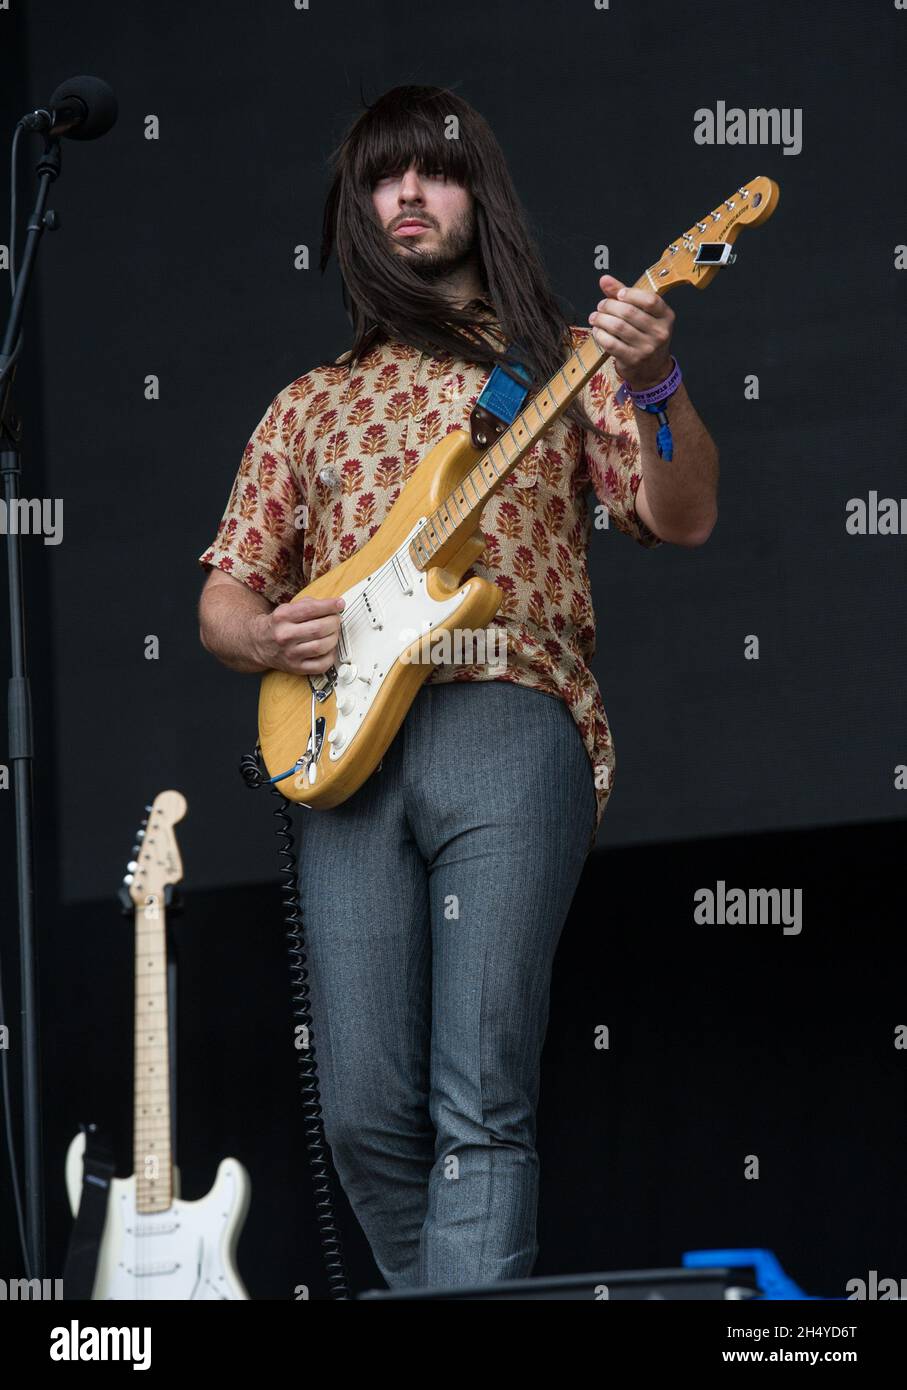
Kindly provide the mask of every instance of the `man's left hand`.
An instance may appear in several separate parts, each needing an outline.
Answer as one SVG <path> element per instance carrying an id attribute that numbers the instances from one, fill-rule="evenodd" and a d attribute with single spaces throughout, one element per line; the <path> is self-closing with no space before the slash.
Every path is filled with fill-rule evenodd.
<path id="1" fill-rule="evenodd" d="M 662 382 L 672 369 L 670 347 L 675 315 L 661 297 L 650 291 L 628 287 L 611 275 L 603 275 L 598 283 L 606 296 L 589 316 L 593 338 L 600 348 L 613 356 L 618 372 L 633 390 L 643 390 Z"/>

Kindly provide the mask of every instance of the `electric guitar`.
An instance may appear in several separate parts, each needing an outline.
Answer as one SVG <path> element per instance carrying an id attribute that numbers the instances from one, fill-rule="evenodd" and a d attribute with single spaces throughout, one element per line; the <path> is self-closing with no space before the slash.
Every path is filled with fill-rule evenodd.
<path id="1" fill-rule="evenodd" d="M 111 1182 L 92 1300 L 192 1301 L 245 1299 L 249 1297 L 235 1267 L 235 1249 L 249 1203 L 250 1185 L 245 1167 L 232 1157 L 220 1162 L 213 1188 L 197 1202 L 179 1198 L 179 1170 L 172 1161 L 165 902 L 168 887 L 182 880 L 182 864 L 173 829 L 186 813 L 186 801 L 178 791 L 164 791 L 157 796 L 141 831 L 125 881 L 134 909 L 135 947 L 134 1174 Z M 66 1163 L 66 1185 L 74 1218 L 80 1206 L 85 1135 L 81 1133 L 70 1143 Z"/>
<path id="2" fill-rule="evenodd" d="M 311 677 L 272 670 L 262 678 L 259 701 L 259 747 L 269 775 L 286 798 L 318 809 L 332 808 L 353 794 L 377 768 L 432 666 L 417 657 L 425 634 L 484 628 L 504 599 L 500 588 L 482 577 L 461 578 L 485 548 L 480 523 L 484 504 L 608 358 L 590 335 L 509 426 L 486 413 L 480 429 L 451 431 L 431 449 L 411 475 L 377 533 L 353 555 L 305 587 L 294 599 L 344 597 L 337 650 L 339 664 Z M 756 177 L 669 244 L 635 284 L 660 295 L 681 282 L 705 289 L 721 267 L 736 260 L 731 248 L 742 227 L 762 225 L 773 213 L 780 195 L 777 183 L 766 177 Z M 491 447 L 483 451 L 488 432 L 497 436 Z"/>

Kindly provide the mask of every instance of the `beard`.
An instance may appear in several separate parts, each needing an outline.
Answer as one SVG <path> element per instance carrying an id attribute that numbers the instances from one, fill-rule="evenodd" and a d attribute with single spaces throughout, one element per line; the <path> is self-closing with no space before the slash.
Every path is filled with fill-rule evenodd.
<path id="1" fill-rule="evenodd" d="M 409 248 L 408 264 L 421 279 L 430 282 L 446 277 L 471 259 L 475 253 L 476 227 L 474 211 L 470 207 L 451 226 L 447 233 L 440 239 L 436 249 L 429 251 L 413 246 Z"/>

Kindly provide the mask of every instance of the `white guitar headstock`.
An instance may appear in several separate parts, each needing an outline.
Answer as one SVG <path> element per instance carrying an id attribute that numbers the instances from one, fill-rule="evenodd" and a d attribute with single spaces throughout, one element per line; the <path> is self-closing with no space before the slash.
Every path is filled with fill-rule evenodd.
<path id="1" fill-rule="evenodd" d="M 147 810 L 148 814 L 137 834 L 132 860 L 128 863 L 124 883 L 132 901 L 137 907 L 145 904 L 150 897 L 160 900 L 168 887 L 181 881 L 183 873 L 182 862 L 173 827 L 186 815 L 187 803 L 182 793 L 172 790 L 159 793 Z"/>

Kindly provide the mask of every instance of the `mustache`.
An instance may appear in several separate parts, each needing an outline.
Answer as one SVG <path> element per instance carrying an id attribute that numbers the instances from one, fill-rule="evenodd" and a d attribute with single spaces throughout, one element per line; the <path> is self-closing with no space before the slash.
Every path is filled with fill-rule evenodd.
<path id="1" fill-rule="evenodd" d="M 391 225 L 391 230 L 395 230 L 401 225 L 407 222 L 414 221 L 420 222 L 429 227 L 434 225 L 431 220 L 423 214 L 417 212 L 401 214 Z"/>

